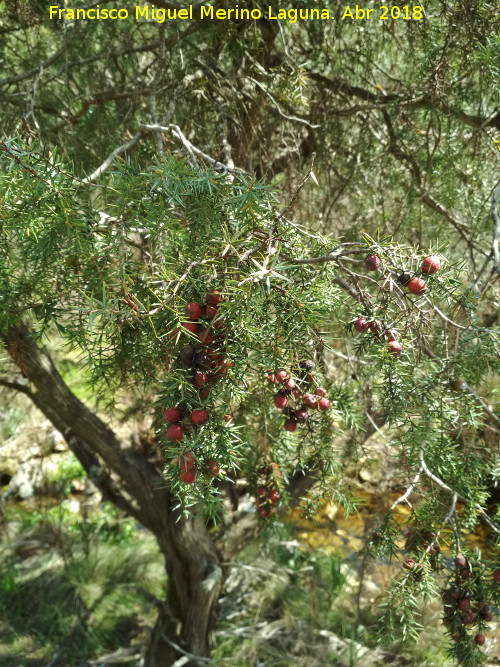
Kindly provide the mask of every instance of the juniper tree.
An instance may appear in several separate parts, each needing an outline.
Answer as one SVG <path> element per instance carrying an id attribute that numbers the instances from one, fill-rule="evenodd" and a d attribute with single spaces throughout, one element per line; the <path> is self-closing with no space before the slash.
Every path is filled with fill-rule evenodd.
<path id="1" fill-rule="evenodd" d="M 147 656 L 148 665 L 170 664 L 183 652 L 207 657 L 215 630 L 217 601 L 229 563 L 242 546 L 307 491 L 306 513 L 330 496 L 349 504 L 349 486 L 340 478 L 345 459 L 340 434 L 359 444 L 372 423 L 385 425 L 401 458 L 402 493 L 366 547 L 401 560 L 401 574 L 388 601 L 385 629 L 395 635 L 416 636 L 421 599 L 443 593 L 443 612 L 457 661 L 481 664 L 480 639 L 497 596 L 494 555 L 483 568 L 464 535 L 484 520 L 495 543 L 497 509 L 487 500 L 498 475 L 496 440 L 499 420 L 485 392 L 498 370 L 498 241 L 500 230 L 496 168 L 498 37 L 489 2 L 476 2 L 456 18 L 460 3 L 430 3 L 421 22 L 366 23 L 361 32 L 345 21 L 288 24 L 268 21 L 156 25 L 149 23 L 53 23 L 38 2 L 15 2 L 2 17 L 2 125 L 13 138 L 2 142 L 1 329 L 4 351 L 2 385 L 28 394 L 60 431 L 105 497 L 153 531 L 165 556 L 169 584 Z M 147 456 L 118 439 L 105 423 L 71 394 L 43 347 L 44 336 L 56 336 L 82 355 L 97 392 L 112 415 L 124 391 L 133 391 L 136 409 L 150 418 L 157 448 Z M 236 478 L 256 500 L 256 512 L 239 512 Z M 393 517 L 398 503 L 412 503 L 408 525 L 402 528 Z M 422 263 L 427 256 L 439 257 L 440 269 L 432 274 Z M 319 410 L 321 399 L 330 400 L 330 409 Z M 370 254 L 381 261 L 364 266 Z"/>
<path id="2" fill-rule="evenodd" d="M 147 664 L 170 664 L 178 647 L 194 655 L 207 656 L 215 623 L 216 602 L 225 574 L 224 565 L 263 524 L 314 481 L 308 501 L 312 512 L 319 499 L 340 495 L 341 452 L 336 449 L 336 433 L 358 424 L 356 384 L 371 381 L 373 396 L 404 457 L 409 487 L 397 502 L 412 502 L 411 533 L 403 577 L 389 613 L 415 603 L 416 596 L 407 597 L 408 586 L 426 592 L 443 566 L 440 547 L 469 554 L 461 533 L 484 517 L 494 532 L 500 530 L 485 508 L 488 485 L 492 483 L 491 449 L 473 444 L 486 407 L 473 390 L 487 372 L 498 370 L 498 337 L 476 320 L 472 287 L 462 281 L 460 269 L 434 254 L 432 275 L 421 250 L 384 238 L 347 242 L 307 231 L 290 220 L 271 189 L 242 175 L 211 172 L 167 157 L 144 171 L 132 162 L 109 174 L 107 184 L 93 189 L 56 163 L 10 141 L 3 149 L 12 162 L 2 179 L 2 329 L 5 346 L 4 374 L 14 362 L 29 384 L 1 380 L 5 385 L 26 392 L 61 432 L 103 494 L 154 532 L 165 555 L 168 578 L 167 601 L 152 639 Z M 119 442 L 111 430 L 71 394 L 40 345 L 55 327 L 67 345 L 84 352 L 96 390 L 106 397 L 110 411 L 124 387 L 140 394 L 144 411 L 151 416 L 160 455 L 151 459 Z M 497 595 L 489 583 L 496 563 L 479 570 L 469 558 L 464 573 L 449 574 L 473 600 L 494 605 Z M 460 636 L 456 656 L 476 660 L 471 638 L 484 623 L 475 616 L 468 634 L 451 602 L 447 612 L 454 637 Z M 257 496 L 258 514 L 239 514 L 234 491 L 230 496 L 236 508 L 231 513 L 224 504 L 228 486 L 237 476 L 247 480 L 247 490 Z M 371 542 L 380 550 L 394 551 L 398 532 L 391 512 Z M 347 363 L 325 367 L 324 351 L 331 348 L 333 331 L 344 333 Z M 400 275 L 420 276 L 426 291 L 411 295 Z M 402 613 L 410 635 L 417 616 Z M 367 333 L 357 333 L 353 325 L 365 318 Z M 381 259 L 375 273 L 367 255 Z M 356 383 L 346 381 L 351 368 L 355 368 Z M 296 428 L 282 428 L 292 420 Z"/>

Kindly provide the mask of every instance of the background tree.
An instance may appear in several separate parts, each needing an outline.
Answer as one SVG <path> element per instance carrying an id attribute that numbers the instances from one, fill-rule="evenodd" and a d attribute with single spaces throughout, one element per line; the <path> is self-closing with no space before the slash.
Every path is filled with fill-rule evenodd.
<path id="1" fill-rule="evenodd" d="M 331 481 L 343 462 L 331 433 L 388 423 L 401 451 L 407 490 L 399 502 L 413 501 L 411 553 L 389 609 L 388 620 L 404 618 L 405 633 L 415 633 L 415 598 L 406 593 L 408 587 L 431 593 L 432 572 L 440 567 L 437 544 L 451 541 L 454 554 L 467 549 L 460 529 L 484 519 L 496 533 L 495 508 L 486 509 L 488 490 L 495 482 L 497 455 L 481 433 L 486 428 L 498 432 L 498 418 L 478 392 L 487 376 L 498 371 L 497 303 L 499 215 L 496 171 L 498 32 L 490 3 L 479 2 L 456 18 L 460 5 L 430 3 L 420 19 L 375 19 L 360 26 L 349 21 L 183 21 L 160 24 L 136 20 L 68 23 L 51 21 L 43 3 L 21 2 L 3 8 L 1 89 L 3 131 L 18 138 L 2 141 L 2 334 L 6 352 L 3 385 L 27 393 L 57 427 L 105 496 L 154 532 L 165 555 L 168 578 L 167 605 L 161 610 L 148 654 L 148 665 L 171 664 L 182 650 L 199 657 L 209 654 L 224 566 L 259 529 L 258 515 L 239 512 L 229 481 L 239 474 L 258 495 L 262 515 L 271 514 L 271 492 L 279 492 L 286 506 L 315 481 L 309 509 L 339 486 Z M 132 387 L 140 410 L 152 415 L 159 449 L 145 455 L 126 444 L 71 394 L 42 348 L 41 337 L 57 328 L 67 344 L 84 350 L 96 384 L 112 411 L 118 391 Z M 292 432 L 283 429 L 284 419 L 299 421 L 272 406 L 275 388 L 266 378 L 282 369 L 293 376 L 302 396 L 325 384 L 332 409 L 315 412 Z M 187 304 L 205 302 L 213 287 L 221 296 L 214 317 L 192 317 L 218 338 L 210 360 L 188 358 L 192 338 L 181 329 Z M 446 597 L 456 656 L 468 665 L 483 660 L 473 638 L 482 634 L 489 610 L 466 624 Z M 452 572 L 458 588 L 478 605 L 498 602 L 491 584 L 495 562 L 480 577 L 471 558 Z M 390 514 L 372 540 L 376 549 L 394 551 L 397 528 Z M 183 440 L 169 436 L 163 412 L 179 405 L 184 415 Z M 409 297 L 403 273 L 427 279 L 428 291 Z M 421 260 L 429 253 L 441 257 L 437 274 L 422 276 Z M 209 423 L 189 427 L 188 414 L 207 408 Z M 355 334 L 352 325 L 362 316 L 372 323 L 371 333 Z M 362 265 L 368 253 L 382 259 L 375 274 Z M 398 332 L 403 351 L 398 357 L 386 342 Z M 318 364 L 314 382 L 308 382 L 303 362 Z M 210 373 L 208 397 L 201 396 L 203 378 L 192 373 Z M 230 496 L 234 512 L 224 514 L 222 498 Z M 31 383 L 16 382 L 12 362 Z M 465 516 L 456 510 L 459 499 L 467 504 Z M 284 479 L 271 465 L 279 461 Z M 330 10 L 340 18 L 339 3 Z"/>

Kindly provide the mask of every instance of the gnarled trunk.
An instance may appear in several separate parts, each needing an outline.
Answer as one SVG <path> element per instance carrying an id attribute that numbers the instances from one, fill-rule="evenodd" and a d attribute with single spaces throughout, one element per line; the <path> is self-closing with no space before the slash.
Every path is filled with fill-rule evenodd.
<path id="1" fill-rule="evenodd" d="M 156 466 L 142 454 L 117 438 L 115 433 L 96 415 L 89 410 L 67 387 L 48 355 L 35 344 L 26 327 L 11 327 L 5 338 L 8 353 L 31 385 L 20 388 L 36 405 L 64 436 L 70 448 L 80 461 L 90 477 L 102 492 L 104 498 L 134 517 L 154 534 L 164 555 L 168 578 L 167 582 L 166 601 L 161 605 L 157 622 L 153 630 L 145 662 L 146 667 L 167 667 L 183 656 L 182 665 L 201 664 L 196 658 L 209 656 L 215 633 L 217 602 L 223 581 L 223 573 L 220 556 L 206 528 L 200 519 L 178 518 L 170 490 L 164 486 Z"/>

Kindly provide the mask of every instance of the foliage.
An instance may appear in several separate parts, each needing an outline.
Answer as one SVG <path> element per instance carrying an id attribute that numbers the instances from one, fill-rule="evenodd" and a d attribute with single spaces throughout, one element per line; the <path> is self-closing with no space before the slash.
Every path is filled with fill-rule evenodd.
<path id="1" fill-rule="evenodd" d="M 26 656 L 44 663 L 58 655 L 68 664 L 120 649 L 142 633 L 141 623 L 151 623 L 151 612 L 146 603 L 159 594 L 164 584 L 161 559 L 153 539 L 135 530 L 130 521 L 117 521 L 116 510 L 107 507 L 87 519 L 63 506 L 46 511 L 18 515 L 23 521 L 24 533 L 38 549 L 26 563 L 19 559 L 14 542 L 2 545 L 2 562 L 0 577 L 3 647 L 2 664 L 19 665 Z"/>
<path id="2" fill-rule="evenodd" d="M 41 340 L 56 328 L 68 347 L 82 352 L 96 391 L 113 411 L 119 391 L 129 388 L 146 408 L 165 461 L 163 476 L 185 514 L 203 512 L 212 524 L 224 525 L 223 482 L 242 480 L 247 491 L 257 495 L 262 527 L 271 522 L 273 492 L 282 508 L 293 501 L 294 482 L 307 475 L 316 488 L 309 497 L 311 513 L 323 497 L 349 498 L 349 485 L 341 476 L 344 464 L 372 429 L 384 425 L 397 456 L 404 490 L 371 538 L 370 551 L 401 559 L 400 544 L 407 541 L 408 562 L 392 591 L 385 624 L 391 636 L 416 637 L 421 606 L 449 578 L 477 603 L 496 605 L 496 544 L 488 560 L 475 555 L 466 534 L 484 520 L 494 536 L 500 533 L 489 498 L 498 477 L 498 378 L 500 351 L 498 324 L 498 128 L 499 19 L 490 2 L 428 2 L 423 19 L 370 21 L 355 29 L 350 21 L 279 21 L 189 22 L 182 28 L 145 22 L 89 22 L 72 25 L 48 21 L 41 2 L 14 2 L 1 20 L 1 58 L 19 76 L 0 71 L 0 86 L 8 92 L 0 116 L 8 136 L 1 144 L 0 335 L 24 320 Z M 283 429 L 299 407 L 292 401 L 281 413 L 273 407 L 277 387 L 266 378 L 282 369 L 291 374 L 303 402 L 305 393 L 325 387 L 331 409 L 314 412 L 294 430 Z M 477 618 L 451 631 L 454 658 L 466 665 L 484 660 L 472 637 L 485 627 L 478 607 Z M 186 305 L 205 302 L 215 288 L 221 296 L 214 315 L 200 318 L 207 335 L 217 334 L 213 348 L 183 330 Z M 210 361 L 185 362 L 183 348 L 194 341 L 198 350 L 214 354 Z M 164 410 L 179 407 L 183 415 L 181 433 L 168 430 Z M 440 270 L 430 276 L 420 267 L 426 254 L 440 257 Z M 426 280 L 426 292 L 409 294 L 405 274 Z M 442 556 L 444 550 L 467 556 L 467 568 L 456 568 Z M 411 506 L 410 520 L 403 529 L 394 517 L 399 504 Z M 374 272 L 362 262 L 368 254 L 378 256 L 382 265 Z M 195 426 L 193 411 L 208 410 L 208 422 Z M 354 325 L 362 317 L 371 323 L 371 332 L 360 333 Z M 306 360 L 317 363 L 312 381 L 304 370 Z M 397 333 L 401 354 L 386 344 Z M 27 43 L 18 49 L 18 22 Z M 8 357 L 0 365 L 5 376 L 12 368 Z M 341 3 L 333 2 L 331 12 L 341 14 Z"/>

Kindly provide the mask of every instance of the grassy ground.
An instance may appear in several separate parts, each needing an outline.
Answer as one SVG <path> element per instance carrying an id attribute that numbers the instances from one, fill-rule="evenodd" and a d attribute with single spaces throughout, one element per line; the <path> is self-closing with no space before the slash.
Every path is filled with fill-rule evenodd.
<path id="1" fill-rule="evenodd" d="M 153 539 L 130 520 L 121 518 L 110 505 L 84 517 L 67 501 L 61 505 L 27 514 L 15 507 L 7 508 L 7 520 L 20 531 L 0 547 L 0 664 L 4 667 L 44 667 L 49 663 L 57 667 L 76 667 L 83 661 L 129 647 L 138 654 L 147 641 L 148 630 L 154 623 L 156 612 L 155 600 L 162 598 L 165 582 L 162 558 Z M 369 574 L 368 597 L 358 603 L 360 562 L 355 556 L 345 557 L 306 547 L 297 541 L 294 525 L 287 525 L 247 548 L 232 568 L 221 604 L 221 616 L 217 644 L 213 656 L 216 666 L 254 667 L 259 657 L 267 666 L 322 667 L 329 665 L 375 666 L 388 660 L 397 665 L 445 666 L 444 636 L 438 624 L 439 608 L 427 609 L 422 637 L 416 646 L 404 649 L 396 644 L 383 651 L 377 648 L 377 604 L 369 604 L 369 591 L 376 587 L 376 596 L 391 572 L 384 570 L 384 576 Z M 139 659 L 116 664 L 137 666 Z"/>

